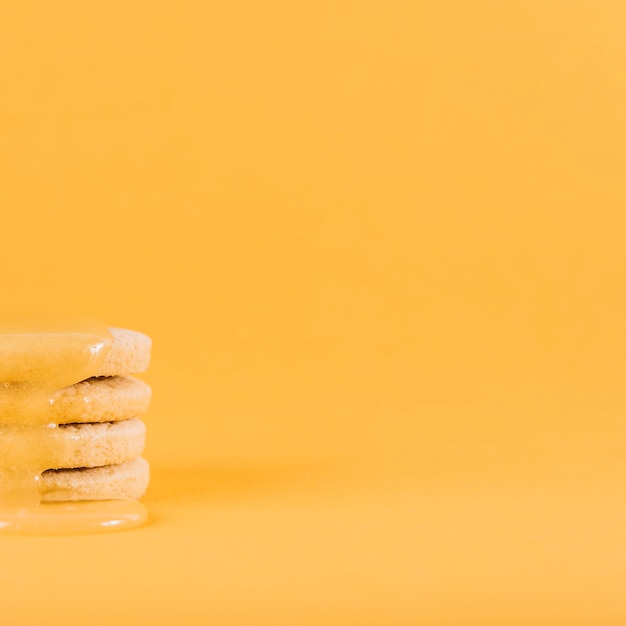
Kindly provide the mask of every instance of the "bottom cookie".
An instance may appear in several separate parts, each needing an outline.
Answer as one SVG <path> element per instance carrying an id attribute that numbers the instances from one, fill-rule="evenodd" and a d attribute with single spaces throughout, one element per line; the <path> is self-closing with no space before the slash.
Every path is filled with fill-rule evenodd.
<path id="1" fill-rule="evenodd" d="M 139 458 L 121 464 L 90 468 L 47 470 L 41 474 L 40 487 L 43 502 L 77 501 L 82 500 L 138 499 L 144 495 L 149 482 L 149 464 L 144 458 Z"/>

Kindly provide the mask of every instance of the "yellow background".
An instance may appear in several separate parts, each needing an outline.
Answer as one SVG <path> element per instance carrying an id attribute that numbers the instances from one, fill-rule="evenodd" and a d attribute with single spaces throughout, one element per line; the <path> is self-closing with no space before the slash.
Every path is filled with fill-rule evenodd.
<path id="1" fill-rule="evenodd" d="M 616 625 L 626 623 L 626 297 L 625 293 L 626 5 L 619 0 L 277 1 L 28 1 L 5 3 L 0 21 L 0 296 L 3 309 L 89 313 L 111 324 L 144 330 L 154 339 L 153 366 L 145 378 L 154 386 L 147 454 L 153 466 L 149 526 L 127 533 L 86 537 L 0 537 L 0 620 L 11 625 L 263 624 L 458 625 Z"/>

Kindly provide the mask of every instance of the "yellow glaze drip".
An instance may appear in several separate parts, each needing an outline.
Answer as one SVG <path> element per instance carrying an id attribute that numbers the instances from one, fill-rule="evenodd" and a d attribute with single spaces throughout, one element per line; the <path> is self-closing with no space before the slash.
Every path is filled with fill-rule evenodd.
<path id="1" fill-rule="evenodd" d="M 56 469 L 55 460 L 59 455 L 57 432 L 57 424 L 51 421 L 51 396 L 56 391 L 96 375 L 111 346 L 112 338 L 106 326 L 90 320 L 64 319 L 0 319 L 0 532 L 23 532 L 49 534 L 106 531 L 137 526 L 146 520 L 145 507 L 136 501 L 115 501 L 42 504 L 39 484 L 41 473 L 48 469 Z"/>

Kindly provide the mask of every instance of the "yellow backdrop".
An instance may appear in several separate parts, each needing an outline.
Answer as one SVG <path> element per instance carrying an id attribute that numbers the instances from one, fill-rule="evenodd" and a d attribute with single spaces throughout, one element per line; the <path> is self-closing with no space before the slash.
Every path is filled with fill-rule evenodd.
<path id="1" fill-rule="evenodd" d="M 626 141 L 626 6 L 620 0 L 279 1 L 36 1 L 5 3 L 0 22 L 0 296 L 3 309 L 79 313 L 149 333 L 154 340 L 147 456 L 153 465 L 149 526 L 132 532 L 92 537 L 0 537 L 0 600 L 2 622 L 14 625 L 195 624 L 523 625 L 610 625 L 626 623 L 626 404 L 625 185 Z"/>

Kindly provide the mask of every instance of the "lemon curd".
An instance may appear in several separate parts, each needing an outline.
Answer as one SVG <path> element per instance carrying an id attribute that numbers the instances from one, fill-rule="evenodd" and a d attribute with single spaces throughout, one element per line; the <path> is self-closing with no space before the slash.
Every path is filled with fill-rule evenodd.
<path id="1" fill-rule="evenodd" d="M 43 534 L 101 532 L 138 526 L 145 522 L 147 515 L 144 505 L 134 500 L 121 500 L 42 503 L 40 487 L 41 473 L 49 469 L 58 469 L 54 465 L 58 426 L 51 417 L 54 392 L 96 375 L 112 344 L 112 338 L 106 326 L 92 320 L 44 319 L 20 319 L 0 320 L 0 533 L 28 533 Z"/>

